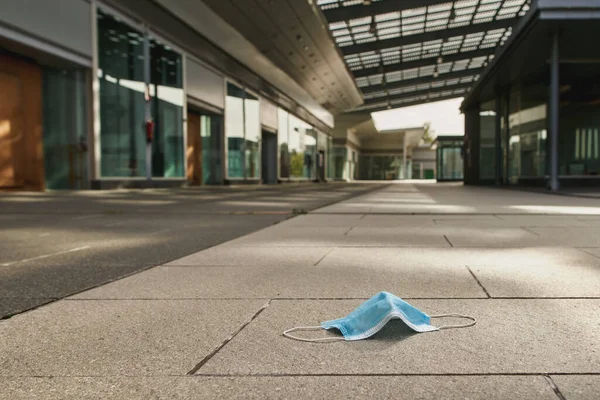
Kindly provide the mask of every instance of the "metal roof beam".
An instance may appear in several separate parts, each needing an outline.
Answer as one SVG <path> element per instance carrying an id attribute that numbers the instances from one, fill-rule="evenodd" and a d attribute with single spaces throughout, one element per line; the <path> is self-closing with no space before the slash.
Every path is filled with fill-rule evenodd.
<path id="1" fill-rule="evenodd" d="M 474 24 L 441 30 L 433 31 L 390 39 L 378 40 L 371 42 L 341 47 L 340 49 L 344 55 L 356 54 L 415 44 L 450 38 L 457 36 L 462 36 L 475 33 L 491 31 L 492 30 L 510 28 L 519 18 L 509 18 L 490 22 Z"/>
<path id="2" fill-rule="evenodd" d="M 437 87 L 432 87 L 404 93 L 385 97 L 385 96 L 375 98 L 367 99 L 363 105 L 379 104 L 383 101 L 390 101 L 401 100 L 407 98 L 434 93 L 442 92 L 450 90 L 455 90 L 466 89 L 470 88 L 474 84 L 471 82 L 469 83 L 460 83 L 456 84 Z"/>
<path id="3" fill-rule="evenodd" d="M 448 0 L 405 0 L 401 1 L 393 0 L 389 0 L 385 1 L 374 2 L 367 6 L 361 4 L 350 6 L 342 6 L 322 11 L 329 23 L 339 22 L 393 12 L 401 11 L 409 9 L 420 8 L 427 6 L 448 3 Z"/>
<path id="4" fill-rule="evenodd" d="M 362 106 L 354 110 L 347 111 L 348 113 L 361 112 L 367 112 L 372 113 L 392 109 L 397 109 L 434 102 L 448 100 L 463 97 L 468 93 L 463 94 L 455 94 L 433 98 L 422 99 L 411 102 L 409 102 L 399 105 L 388 106 L 387 104 L 376 107 L 369 108 Z"/>
<path id="5" fill-rule="evenodd" d="M 440 73 L 437 78 L 431 75 L 409 79 L 402 80 L 389 83 L 360 87 L 359 88 L 364 94 L 396 89 L 411 85 L 415 85 L 445 80 L 474 76 L 480 74 L 483 70 L 483 68 L 474 68 L 472 69 L 467 69 L 459 71 L 446 73 Z"/>
<path id="6" fill-rule="evenodd" d="M 413 68 L 418 68 L 437 64 L 437 58 L 442 57 L 444 63 L 464 61 L 480 57 L 495 55 L 495 48 L 491 49 L 487 49 L 455 53 L 447 55 L 437 55 L 433 57 L 429 57 L 422 59 L 377 66 L 360 70 L 352 71 L 355 78 L 364 77 L 385 73 L 400 71 Z"/>

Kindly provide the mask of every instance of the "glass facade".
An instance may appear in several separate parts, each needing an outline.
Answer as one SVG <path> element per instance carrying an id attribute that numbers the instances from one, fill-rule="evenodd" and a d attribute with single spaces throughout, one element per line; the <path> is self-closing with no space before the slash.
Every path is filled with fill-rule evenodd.
<path id="1" fill-rule="evenodd" d="M 439 140 L 436 151 L 437 173 L 437 181 L 458 180 L 462 180 L 464 176 L 462 149 L 462 141 Z"/>
<path id="2" fill-rule="evenodd" d="M 597 99 L 600 95 L 600 88 L 597 84 L 572 84 L 568 92 L 564 93 L 560 110 L 559 153 L 559 174 L 565 176 L 591 177 L 600 175 L 600 112 L 597 105 Z"/>
<path id="3" fill-rule="evenodd" d="M 129 26 L 120 20 L 98 9 L 98 73 L 100 96 L 100 121 L 101 177 L 145 177 L 145 156 L 146 140 L 143 129 L 145 120 L 144 35 L 139 31 Z"/>
<path id="4" fill-rule="evenodd" d="M 222 117 L 217 115 L 204 114 L 200 116 L 200 125 L 202 160 L 202 173 L 203 177 L 202 184 L 214 185 L 222 183 L 221 148 Z"/>
<path id="5" fill-rule="evenodd" d="M 231 179 L 259 179 L 261 162 L 260 143 L 261 136 L 259 98 L 231 83 L 227 83 L 227 92 L 225 110 L 225 121 L 227 144 L 227 176 Z"/>
<path id="6" fill-rule="evenodd" d="M 327 175 L 327 179 L 335 179 L 335 172 L 334 163 L 335 165 L 334 153 L 333 138 L 328 136 L 327 140 L 326 163 Z"/>
<path id="7" fill-rule="evenodd" d="M 362 155 L 359 157 L 358 168 L 358 179 L 363 180 L 396 180 L 402 178 L 402 167 L 403 159 L 401 155 Z"/>
<path id="8" fill-rule="evenodd" d="M 480 141 L 479 164 L 480 179 L 484 180 L 495 179 L 496 167 L 495 157 L 496 113 L 496 103 L 495 100 L 482 104 L 480 112 Z"/>
<path id="9" fill-rule="evenodd" d="M 290 179 L 290 156 L 288 139 L 289 137 L 289 115 L 284 109 L 278 108 L 278 140 L 279 152 L 278 156 L 279 162 L 279 179 Z"/>
<path id="10" fill-rule="evenodd" d="M 43 141 L 46 188 L 51 189 L 83 189 L 87 187 L 88 159 L 88 150 L 87 137 L 88 127 L 87 88 L 85 71 L 77 70 L 45 69 L 43 75 Z"/>
<path id="11" fill-rule="evenodd" d="M 99 9 L 98 14 L 98 76 L 100 92 L 100 129 L 101 177 L 146 177 L 146 139 L 144 126 L 146 113 L 146 87 L 144 70 L 148 64 L 150 71 L 149 81 L 150 110 L 155 126 L 152 147 L 152 177 L 180 178 L 184 176 L 183 125 L 184 92 L 183 87 L 182 55 L 154 38 L 147 38 L 138 30 L 128 25 L 121 20 Z M 146 38 L 150 47 L 150 59 L 145 59 L 144 52 Z"/>
<path id="12" fill-rule="evenodd" d="M 346 179 L 347 160 L 348 156 L 346 147 L 338 146 L 334 146 L 333 149 L 333 175 L 334 179 Z"/>
<path id="13" fill-rule="evenodd" d="M 182 56 L 163 43 L 154 38 L 150 38 L 150 78 L 151 112 L 156 125 L 152 145 L 152 176 L 170 178 L 184 176 L 183 125 L 183 118 L 184 96 L 183 85 Z"/>

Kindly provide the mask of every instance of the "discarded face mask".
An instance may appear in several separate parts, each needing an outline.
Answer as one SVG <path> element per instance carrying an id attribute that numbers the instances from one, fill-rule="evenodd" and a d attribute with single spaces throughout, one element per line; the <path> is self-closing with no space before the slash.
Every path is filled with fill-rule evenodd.
<path id="1" fill-rule="evenodd" d="M 392 319 L 400 319 L 413 330 L 421 333 L 453 328 L 463 328 L 472 326 L 476 324 L 476 318 L 457 314 L 428 315 L 396 296 L 387 292 L 380 292 L 362 304 L 346 317 L 330 321 L 322 322 L 320 326 L 298 327 L 287 330 L 282 334 L 286 337 L 295 340 L 311 342 L 352 341 L 369 338 L 377 333 Z M 338 329 L 344 337 L 332 337 L 312 339 L 298 337 L 290 334 L 297 331 L 322 330 L 329 330 L 334 328 Z M 451 317 L 468 319 L 472 322 L 462 325 L 449 325 L 436 327 L 431 325 L 431 318 L 441 318 L 443 317 Z"/>

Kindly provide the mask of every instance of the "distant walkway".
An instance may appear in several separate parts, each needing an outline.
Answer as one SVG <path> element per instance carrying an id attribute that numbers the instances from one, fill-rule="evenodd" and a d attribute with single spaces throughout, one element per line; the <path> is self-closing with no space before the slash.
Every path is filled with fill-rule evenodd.
<path id="1" fill-rule="evenodd" d="M 233 240 L 177 259 L 170 254 L 162 265 L 0 322 L 0 399 L 95 398 L 140 399 L 204 398 L 209 399 L 316 398 L 597 399 L 600 377 L 600 209 L 598 200 L 454 185 L 396 183 L 374 191 L 356 192 L 373 186 L 343 185 L 243 200 L 263 205 L 289 201 L 295 207 L 307 207 L 293 201 L 321 196 L 323 204 L 350 195 L 354 196 L 260 230 L 240 231 Z M 320 344 L 292 341 L 280 335 L 287 328 L 310 325 L 346 315 L 367 298 L 382 290 L 393 292 L 429 314 L 456 313 L 477 317 L 475 327 L 419 334 L 412 333 L 400 322 L 394 321 L 369 340 Z M 178 241 L 193 240 L 202 229 L 174 234 L 183 227 L 209 217 L 204 230 L 216 236 L 224 223 L 233 231 L 237 224 L 199 214 L 175 213 L 162 217 L 153 229 L 173 229 L 174 241 L 152 243 L 112 261 L 129 266 L 151 254 L 164 254 Z M 157 221 L 152 214 L 125 212 L 123 218 L 135 218 L 122 226 L 117 241 L 134 247 L 142 219 Z M 176 210 L 185 207 L 176 202 L 187 194 L 155 196 L 155 202 L 171 202 Z M 42 233 L 32 224 L 10 228 L 30 238 Z M 102 214 L 99 224 L 120 224 L 111 214 Z M 127 209 L 153 207 L 137 197 Z M 232 199 L 210 205 L 212 210 L 226 210 L 221 204 Z M 309 332 L 315 338 L 335 333 Z M 99 268 L 100 262 L 86 270 L 91 274 Z M 434 324 L 459 323 L 451 318 Z M 86 228 L 72 228 L 86 235 Z"/>

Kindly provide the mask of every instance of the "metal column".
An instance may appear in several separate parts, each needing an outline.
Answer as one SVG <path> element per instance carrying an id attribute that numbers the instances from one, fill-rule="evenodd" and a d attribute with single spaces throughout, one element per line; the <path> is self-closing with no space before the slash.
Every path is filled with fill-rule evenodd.
<path id="1" fill-rule="evenodd" d="M 554 31 L 552 39 L 552 44 L 550 62 L 550 90 L 549 113 L 550 118 L 549 123 L 549 150 L 550 152 L 549 189 L 556 192 L 559 188 L 558 173 L 558 146 L 559 124 L 559 37 L 559 33 Z"/>

